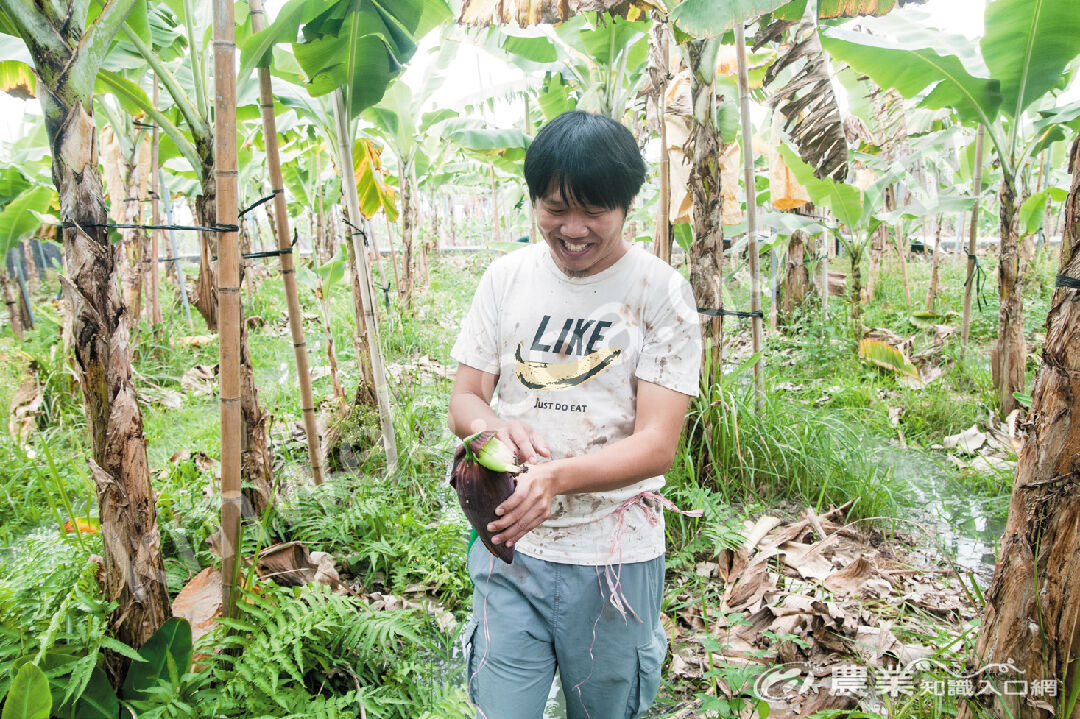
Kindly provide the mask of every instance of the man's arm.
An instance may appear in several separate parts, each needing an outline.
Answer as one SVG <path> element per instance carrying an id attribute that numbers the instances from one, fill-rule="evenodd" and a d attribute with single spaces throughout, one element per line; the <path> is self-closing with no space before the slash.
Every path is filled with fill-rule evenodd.
<path id="1" fill-rule="evenodd" d="M 520 462 L 537 462 L 541 456 L 549 457 L 550 453 L 544 440 L 528 424 L 518 421 L 506 421 L 496 415 L 491 408 L 490 403 L 499 376 L 459 363 L 449 403 L 448 423 L 452 432 L 461 439 L 482 431 L 495 431 L 500 439 L 515 450 Z"/>
<path id="2" fill-rule="evenodd" d="M 518 475 L 516 491 L 495 510 L 502 517 L 489 525 L 489 531 L 499 533 L 492 539 L 496 544 L 504 542 L 510 547 L 522 536 L 548 518 L 552 500 L 556 495 L 614 490 L 666 472 L 673 462 L 690 397 L 662 386 L 638 380 L 637 412 L 633 434 L 592 453 L 553 461 L 529 467 L 528 471 Z"/>

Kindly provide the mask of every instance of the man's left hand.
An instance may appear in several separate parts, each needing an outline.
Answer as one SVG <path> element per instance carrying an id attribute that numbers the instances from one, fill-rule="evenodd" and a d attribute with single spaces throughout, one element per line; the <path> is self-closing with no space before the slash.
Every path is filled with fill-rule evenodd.
<path id="1" fill-rule="evenodd" d="M 553 499 L 557 493 L 555 489 L 555 462 L 547 462 L 537 465 L 530 465 L 527 471 L 516 476 L 517 485 L 512 495 L 495 509 L 500 518 L 488 525 L 488 530 L 497 533 L 491 540 L 496 544 L 504 543 L 511 548 L 521 537 L 549 518 Z"/>

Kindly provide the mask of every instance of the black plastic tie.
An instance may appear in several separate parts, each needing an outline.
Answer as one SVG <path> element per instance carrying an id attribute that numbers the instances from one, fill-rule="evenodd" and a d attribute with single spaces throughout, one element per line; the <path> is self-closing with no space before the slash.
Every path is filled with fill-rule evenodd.
<path id="1" fill-rule="evenodd" d="M 742 311 L 722 309 L 714 309 L 697 307 L 697 313 L 705 315 L 715 317 L 727 316 L 741 318 L 763 318 L 763 310 L 746 311 Z"/>
<path id="2" fill-rule="evenodd" d="M 250 211 L 271 200 L 279 194 L 284 191 L 280 189 L 276 189 L 270 194 L 261 198 L 245 208 L 238 213 L 238 217 L 241 218 Z"/>
<path id="3" fill-rule="evenodd" d="M 986 273 L 977 256 L 972 253 L 966 253 L 969 260 L 973 261 L 972 269 L 964 283 L 965 287 L 969 286 L 974 278 L 975 282 L 975 287 L 977 307 L 980 312 L 984 310 L 983 287 L 983 283 Z"/>
<path id="4" fill-rule="evenodd" d="M 1067 276 L 1059 273 L 1056 277 L 1055 286 L 1061 288 L 1076 289 L 1080 289 L 1080 279 Z"/>
<path id="5" fill-rule="evenodd" d="M 212 226 L 198 226 L 159 224 L 153 224 L 145 225 L 125 223 L 88 223 L 84 224 L 67 221 L 60 223 L 61 228 L 96 228 L 129 229 L 167 230 L 213 232 L 220 233 L 239 232 L 239 226 L 235 224 L 220 224 Z"/>

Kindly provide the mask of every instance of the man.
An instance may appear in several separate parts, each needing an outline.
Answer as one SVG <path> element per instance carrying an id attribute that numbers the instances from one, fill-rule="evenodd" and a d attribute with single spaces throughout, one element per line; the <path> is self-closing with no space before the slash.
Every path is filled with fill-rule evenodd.
<path id="1" fill-rule="evenodd" d="M 449 425 L 459 437 L 493 429 L 528 465 L 511 496 L 497 509 L 493 541 L 516 548 L 513 565 L 496 562 L 480 541 L 472 544 L 468 562 L 474 585 L 474 621 L 464 636 L 471 646 L 467 670 L 469 693 L 485 719 L 539 719 L 557 666 L 571 719 L 622 719 L 640 716 L 654 701 L 667 644 L 659 619 L 664 577 L 664 529 L 658 492 L 674 457 L 689 400 L 697 391 L 701 346 L 695 306 L 689 284 L 667 264 L 622 238 L 627 212 L 645 177 L 645 166 L 631 132 L 610 118 L 576 111 L 560 115 L 542 128 L 527 152 L 524 171 L 543 241 L 495 260 L 482 278 L 451 355 L 460 363 L 450 401 Z M 498 412 L 489 404 L 497 392 Z"/>

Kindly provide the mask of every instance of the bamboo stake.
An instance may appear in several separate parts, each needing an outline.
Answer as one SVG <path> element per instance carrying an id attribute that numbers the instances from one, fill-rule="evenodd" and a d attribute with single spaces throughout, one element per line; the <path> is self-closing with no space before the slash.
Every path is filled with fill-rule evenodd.
<path id="1" fill-rule="evenodd" d="M 397 453 L 395 435 L 391 417 L 385 370 L 382 357 L 371 289 L 370 272 L 365 248 L 358 241 L 356 233 L 349 233 L 354 252 L 356 268 L 361 275 L 359 282 L 361 293 L 363 327 L 358 328 L 358 333 L 367 345 L 368 356 L 359 358 L 361 362 L 368 359 L 371 369 L 371 377 L 379 411 L 383 443 L 387 459 L 388 473 L 393 473 L 397 466 Z M 334 102 L 335 128 L 340 156 L 339 167 L 342 177 L 342 187 L 350 217 L 360 221 L 361 215 L 355 179 L 352 172 L 353 160 L 342 91 L 338 90 L 333 93 Z"/>
<path id="2" fill-rule="evenodd" d="M 225 616 L 232 616 L 235 608 L 234 597 L 238 568 L 237 557 L 240 545 L 241 491 L 241 453 L 243 437 L 241 417 L 239 252 L 237 231 L 220 232 L 218 254 L 219 351 L 220 375 L 222 530 L 223 547 L 222 590 Z M 215 150 L 216 214 L 218 223 L 236 225 L 238 221 L 238 182 L 236 136 L 235 26 L 232 0 L 213 0 L 213 36 L 215 71 Z"/>
<path id="3" fill-rule="evenodd" d="M 177 258 L 178 254 L 178 249 L 174 230 L 170 229 L 168 232 L 170 241 L 170 249 L 173 267 L 176 274 L 182 305 L 189 328 L 193 328 L 193 324 L 186 286 L 186 282 L 180 262 Z M 167 225 L 173 225 L 174 221 L 170 192 L 165 186 L 162 168 L 158 167 L 156 175 L 161 192 L 161 199 L 165 212 Z"/>
<path id="4" fill-rule="evenodd" d="M 289 242 L 290 233 L 273 102 L 272 84 L 268 67 L 259 67 L 258 72 L 260 91 L 260 102 L 264 139 L 274 205 L 281 273 L 284 285 L 291 334 L 301 398 L 301 406 L 307 439 L 308 453 L 314 484 L 321 484 L 323 480 L 319 434 L 316 420 L 303 324 L 303 314 L 299 303 L 295 275 L 294 261 Z M 266 23 L 262 0 L 249 0 L 252 29 L 256 33 L 265 29 Z"/>
<path id="5" fill-rule="evenodd" d="M 755 314 L 751 317 L 753 352 L 759 356 L 754 365 L 754 382 L 758 408 L 761 409 L 764 396 L 763 373 L 763 319 L 760 315 L 761 307 L 760 273 L 756 231 L 756 194 L 755 190 L 752 139 L 752 130 L 750 122 L 748 79 L 748 73 L 743 23 L 739 22 L 735 27 L 735 41 L 736 47 L 740 98 L 744 172 L 744 181 L 746 202 L 749 266 L 751 278 L 751 312 Z"/>
<path id="6" fill-rule="evenodd" d="M 538 241 L 536 224 L 534 215 L 535 209 L 532 201 L 528 202 L 529 243 L 532 244 Z M 530 107 L 529 95 L 527 91 L 524 96 L 525 116 L 525 134 L 532 138 L 534 131 Z M 453 234 L 451 228 L 451 235 Z M 528 192 L 526 187 L 526 193 Z"/>
<path id="7" fill-rule="evenodd" d="M 971 300 L 976 284 L 975 274 L 976 270 L 977 228 L 980 206 L 979 199 L 982 181 L 982 170 L 985 127 L 980 125 L 977 133 L 975 155 L 975 166 L 973 176 L 973 186 L 974 202 L 972 207 L 970 220 L 967 271 L 967 278 L 965 286 L 962 320 L 960 357 L 962 357 L 968 341 L 970 328 Z"/>
<path id="8" fill-rule="evenodd" d="M 160 276 L 158 264 L 160 230 L 151 230 L 150 286 L 151 320 L 155 328 L 162 323 L 162 315 L 159 295 L 160 281 Z M 160 225 L 160 214 L 159 199 L 161 187 L 158 175 L 159 159 L 159 127 L 155 124 L 152 133 L 151 160 L 151 224 Z M 156 74 L 153 81 L 153 106 L 157 108 L 158 98 L 158 84 Z"/>
<path id="9" fill-rule="evenodd" d="M 321 178 L 322 171 L 321 160 L 322 147 L 318 145 L 315 149 L 315 184 L 317 195 L 315 246 L 313 252 L 317 266 L 329 261 L 333 260 L 335 252 L 326 253 L 326 223 L 323 190 Z"/>
<path id="10" fill-rule="evenodd" d="M 908 277 L 907 256 L 909 249 L 906 234 L 902 238 L 901 233 L 903 226 L 902 222 L 895 225 L 894 231 L 897 252 L 901 265 L 903 286 L 905 297 L 905 307 L 907 312 L 911 312 L 911 298 L 909 281 Z"/>
<path id="11" fill-rule="evenodd" d="M 383 214 L 386 224 L 388 236 L 388 242 L 390 250 L 390 259 L 393 270 L 395 282 L 395 286 L 399 297 L 402 296 L 403 291 L 398 270 L 396 252 L 393 241 L 392 227 L 388 216 L 384 209 Z"/>
<path id="12" fill-rule="evenodd" d="M 489 166 L 491 174 L 492 202 L 492 238 L 495 243 L 501 240 L 499 211 L 498 202 L 498 193 L 495 172 L 493 162 L 489 162 Z"/>
<path id="13" fill-rule="evenodd" d="M 770 320 L 770 329 L 774 332 L 778 330 L 778 307 L 779 303 L 778 288 L 779 283 L 778 276 L 778 254 L 775 246 L 770 249 L 770 289 L 771 293 Z M 775 242 L 775 232 L 773 236 Z"/>
<path id="14" fill-rule="evenodd" d="M 660 132 L 659 193 L 655 254 L 670 264 L 671 258 L 671 234 L 670 211 L 671 190 L 670 185 L 670 157 L 667 138 L 666 115 L 666 99 L 667 83 L 665 82 L 661 89 L 657 103 L 657 109 Z M 665 62 L 664 72 L 669 72 L 666 64 L 669 58 L 669 36 L 665 26 L 660 31 L 662 35 L 661 46 L 661 54 Z M 654 13 L 654 22 L 658 22 L 658 13 Z"/>

